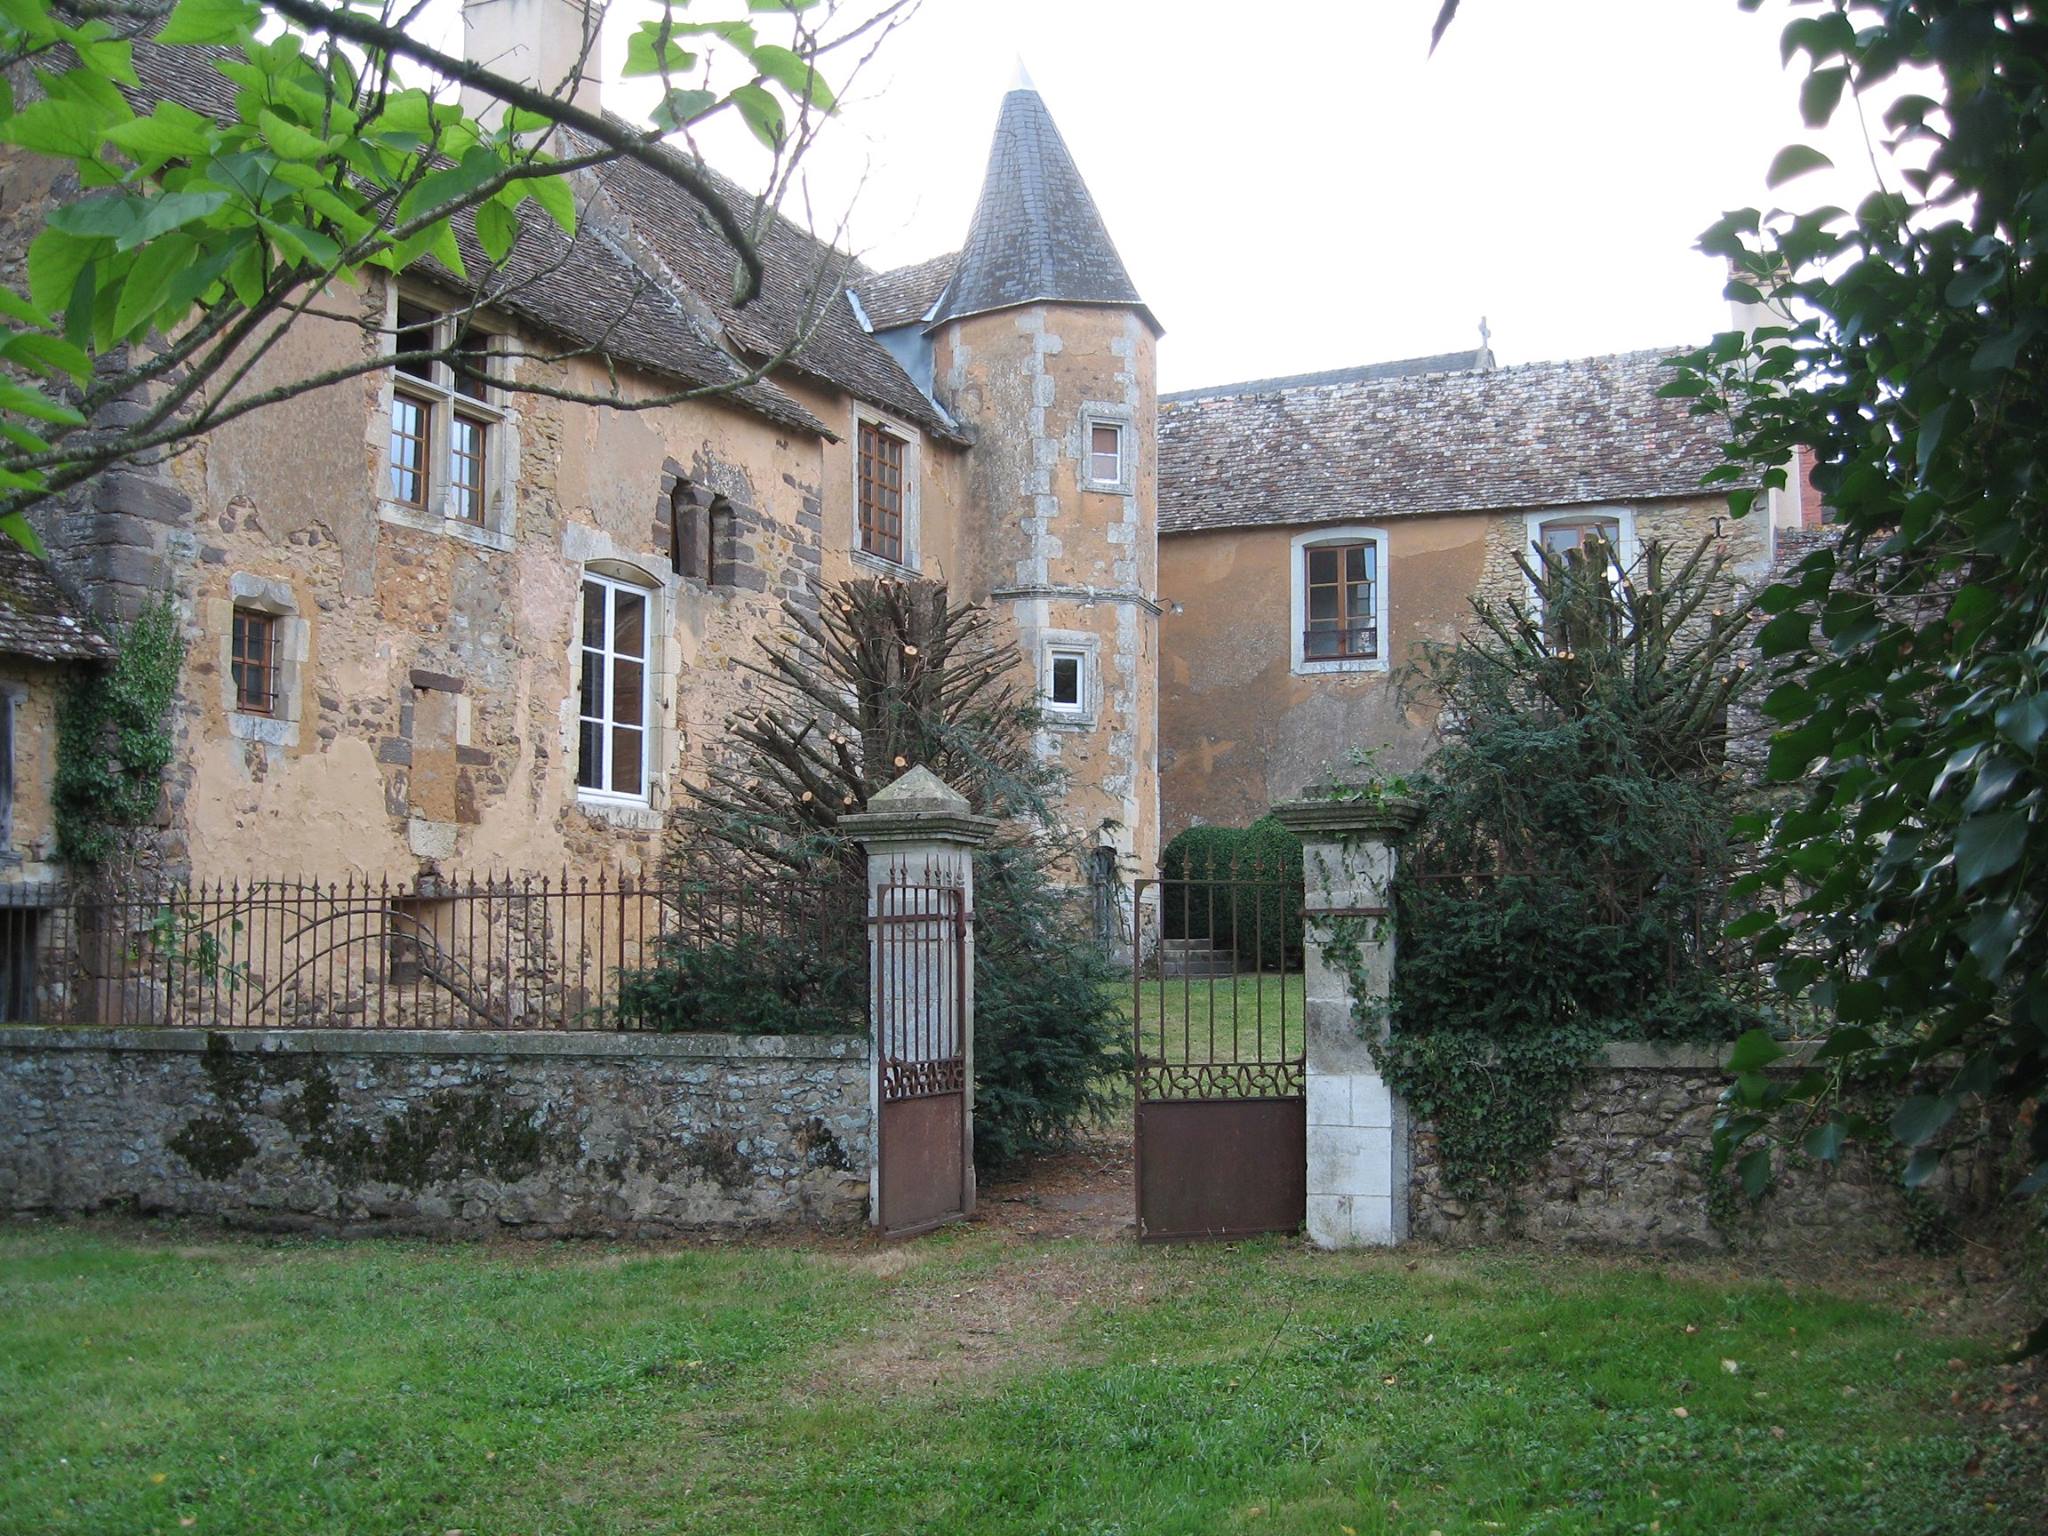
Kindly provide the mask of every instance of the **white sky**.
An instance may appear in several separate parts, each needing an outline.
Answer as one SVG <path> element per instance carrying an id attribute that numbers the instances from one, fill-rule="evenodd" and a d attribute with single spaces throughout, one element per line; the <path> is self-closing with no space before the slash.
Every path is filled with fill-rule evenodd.
<path id="1" fill-rule="evenodd" d="M 1071 149 L 1137 285 L 1168 332 L 1159 351 L 1162 390 L 1473 347 L 1484 314 L 1503 364 L 1678 343 L 1728 327 L 1718 268 L 1691 248 L 1698 233 L 1727 207 L 1771 204 L 1763 174 L 1778 146 L 1799 138 L 1823 144 L 1848 171 L 1829 185 L 1816 177 L 1784 190 L 1799 205 L 1860 197 L 1872 178 L 1853 128 L 1820 139 L 1802 130 L 1795 105 L 1801 72 L 1778 64 L 1784 4 L 1745 15 L 1732 0 L 1468 0 L 1434 59 L 1426 51 L 1438 0 L 1375 0 L 1257 5 L 1196 0 L 927 0 L 861 78 L 805 164 L 812 209 L 824 229 L 844 217 L 851 246 L 874 265 L 891 266 L 957 248 L 974 207 L 996 111 L 1021 56 Z M 607 35 L 607 107 L 639 117 L 647 97 L 616 85 L 630 0 L 621 0 Z M 713 162 L 752 185 L 761 175 L 749 141 L 738 131 L 706 142 Z"/>

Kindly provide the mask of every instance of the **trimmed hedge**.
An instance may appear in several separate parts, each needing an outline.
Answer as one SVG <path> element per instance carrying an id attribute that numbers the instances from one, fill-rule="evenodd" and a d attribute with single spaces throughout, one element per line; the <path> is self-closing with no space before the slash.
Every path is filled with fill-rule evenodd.
<path id="1" fill-rule="evenodd" d="M 1161 932 L 1167 939 L 1205 938 L 1218 947 L 1234 949 L 1240 967 L 1269 967 L 1297 960 L 1301 952 L 1304 887 L 1303 849 L 1300 840 L 1269 815 L 1245 828 L 1197 826 L 1186 829 L 1169 843 L 1162 857 L 1162 876 L 1169 884 L 1162 892 Z"/>

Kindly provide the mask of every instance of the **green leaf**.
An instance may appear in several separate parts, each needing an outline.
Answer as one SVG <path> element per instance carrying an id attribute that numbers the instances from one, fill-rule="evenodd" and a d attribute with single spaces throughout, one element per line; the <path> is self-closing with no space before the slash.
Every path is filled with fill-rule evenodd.
<path id="1" fill-rule="evenodd" d="M 230 194 L 217 188 L 202 191 L 169 193 L 146 202 L 135 225 L 115 242 L 117 250 L 128 250 L 177 229 L 206 218 L 229 202 Z"/>
<path id="2" fill-rule="evenodd" d="M 328 145 L 316 134 L 268 109 L 264 109 L 257 114 L 257 125 L 265 142 L 280 156 L 288 160 L 316 161 L 328 155 Z"/>
<path id="3" fill-rule="evenodd" d="M 1765 624 L 1759 633 L 1758 642 L 1763 656 L 1773 658 L 1806 648 L 1810 641 L 1811 617 L 1799 610 L 1780 614 Z"/>
<path id="4" fill-rule="evenodd" d="M 1814 69 L 1802 86 L 1800 97 L 1802 119 L 1808 127 L 1823 128 L 1833 116 L 1848 79 L 1849 71 L 1845 65 Z"/>
<path id="5" fill-rule="evenodd" d="M 2035 694 L 2000 706 L 1995 713 L 1994 722 L 2000 733 L 2023 751 L 2031 753 L 2048 731 L 2048 694 Z"/>
<path id="6" fill-rule="evenodd" d="M 1758 1146 L 1746 1152 L 1738 1162 L 1737 1169 L 1744 1193 L 1752 1201 L 1760 1199 L 1771 1182 L 1772 1174 L 1770 1149 L 1766 1146 Z"/>
<path id="7" fill-rule="evenodd" d="M 1833 162 L 1824 154 L 1808 146 L 1794 144 L 1781 149 L 1772 162 L 1766 177 L 1766 186 L 1773 190 L 1790 181 L 1816 170 L 1832 168 Z"/>
<path id="8" fill-rule="evenodd" d="M 1890 1121 L 1892 1133 L 1901 1142 L 1909 1146 L 1922 1146 L 1950 1122 L 1957 1106 L 1953 1098 L 1943 1095 L 1913 1095 L 1904 1100 L 1895 1111 Z"/>
<path id="9" fill-rule="evenodd" d="M 161 239 L 148 247 L 137 257 L 122 288 L 114 323 L 117 334 L 134 339 L 143 334 L 164 305 L 170 279 L 189 263 L 194 249 L 192 241 L 185 236 Z"/>
<path id="10" fill-rule="evenodd" d="M 180 0 L 155 39 L 159 44 L 233 44 L 254 33 L 261 22 L 261 8 L 250 0 Z"/>
<path id="11" fill-rule="evenodd" d="M 822 111 L 831 112 L 837 99 L 812 63 L 788 48 L 772 44 L 763 44 L 752 50 L 751 61 L 761 74 L 780 86 L 797 102 L 808 101 Z"/>
<path id="12" fill-rule="evenodd" d="M 734 88 L 730 98 L 755 137 L 767 148 L 776 149 L 781 145 L 785 130 L 785 116 L 781 103 L 762 87 L 750 84 Z"/>
<path id="13" fill-rule="evenodd" d="M 1902 1174 L 1902 1183 L 1909 1188 L 1918 1188 L 1940 1167 L 1941 1153 L 1933 1148 L 1922 1147 L 1915 1150 L 1908 1159 Z"/>
<path id="14" fill-rule="evenodd" d="M 46 98 L 21 109 L 0 128 L 0 138 L 31 151 L 66 158 L 90 160 L 97 154 L 106 128 L 118 118 L 81 101 Z"/>
<path id="15" fill-rule="evenodd" d="M 48 559 L 48 553 L 38 533 L 28 521 L 25 513 L 13 512 L 0 517 L 0 532 L 4 534 L 39 559 Z"/>
<path id="16" fill-rule="evenodd" d="M 197 160 L 209 152 L 218 131 L 211 121 L 172 101 L 160 102 L 151 115 L 118 123 L 105 130 L 104 139 L 143 163 L 152 165 L 174 158 Z"/>
<path id="17" fill-rule="evenodd" d="M 1757 1071 L 1785 1057 L 1787 1053 L 1782 1045 L 1766 1029 L 1753 1029 L 1740 1036 L 1731 1050 L 1726 1066 L 1730 1072 L 1741 1073 Z"/>
<path id="18" fill-rule="evenodd" d="M 101 247 L 100 239 L 76 236 L 58 228 L 48 226 L 30 244 L 28 259 L 30 300 L 39 308 L 53 314 L 69 306 L 80 274 Z"/>
<path id="19" fill-rule="evenodd" d="M 11 334 L 0 348 L 0 356 L 48 372 L 61 373 L 81 384 L 91 373 L 92 361 L 87 353 L 64 339 L 38 331 L 25 331 Z"/>
<path id="20" fill-rule="evenodd" d="M 0 284 L 0 315 L 26 325 L 44 327 L 51 323 L 51 315 L 33 305 L 4 284 Z"/>
<path id="21" fill-rule="evenodd" d="M 511 211 L 495 200 L 481 205 L 475 210 L 475 229 L 478 240 L 491 262 L 502 262 L 510 252 L 518 236 L 518 221 Z"/>
<path id="22" fill-rule="evenodd" d="M 84 419 L 74 408 L 52 399 L 39 388 L 20 382 L 0 379 L 0 408 L 35 419 L 70 425 L 83 425 Z"/>
<path id="23" fill-rule="evenodd" d="M 528 195 L 542 207 L 565 234 L 573 234 L 576 228 L 577 213 L 573 189 L 566 177 L 552 176 L 528 179 L 523 183 Z"/>
<path id="24" fill-rule="evenodd" d="M 674 131 L 688 125 L 720 104 L 721 99 L 715 92 L 699 89 L 676 89 L 668 92 L 664 100 L 654 108 L 651 118 L 655 125 L 665 131 Z"/>
<path id="25" fill-rule="evenodd" d="M 1966 892 L 2016 865 L 2025 849 L 2028 819 L 2024 811 L 2008 811 L 1995 814 L 1972 817 L 1960 824 L 1955 834 L 1954 858 L 1958 892 Z"/>
<path id="26" fill-rule="evenodd" d="M 1846 1128 L 1841 1122 L 1832 1119 L 1811 1128 L 1803 1139 L 1803 1148 L 1808 1155 L 1822 1162 L 1832 1162 L 1836 1160 L 1846 1140 L 1847 1134 Z"/>

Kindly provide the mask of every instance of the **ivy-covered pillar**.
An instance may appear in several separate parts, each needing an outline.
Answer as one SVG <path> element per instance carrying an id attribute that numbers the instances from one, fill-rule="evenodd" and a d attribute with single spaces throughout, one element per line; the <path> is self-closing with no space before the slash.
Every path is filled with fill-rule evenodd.
<path id="1" fill-rule="evenodd" d="M 1405 1240 L 1408 1230 L 1409 1129 L 1405 1107 L 1392 1093 L 1370 1051 L 1369 1036 L 1387 1029 L 1395 939 L 1391 897 L 1401 839 L 1417 818 L 1418 808 L 1409 801 L 1340 786 L 1273 807 L 1275 817 L 1303 840 L 1305 879 L 1304 965 L 1306 988 L 1307 1231 L 1312 1244 L 1325 1249 L 1391 1245 Z"/>

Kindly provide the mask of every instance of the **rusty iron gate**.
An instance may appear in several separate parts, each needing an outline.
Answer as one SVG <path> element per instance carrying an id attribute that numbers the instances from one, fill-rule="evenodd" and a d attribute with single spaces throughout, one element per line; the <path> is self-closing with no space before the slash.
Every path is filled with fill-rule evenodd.
<path id="1" fill-rule="evenodd" d="M 929 865 L 913 877 L 900 870 L 875 889 L 871 918 L 877 1115 L 877 1224 L 886 1235 L 909 1235 L 966 1216 L 972 1209 L 972 1142 L 966 1026 L 971 964 L 967 940 L 972 920 L 965 888 Z"/>
<path id="2" fill-rule="evenodd" d="M 1144 941 L 1133 947 L 1134 1111 L 1137 1230 L 1141 1241 L 1229 1238 L 1300 1229 L 1306 1209 L 1305 1029 L 1301 939 L 1303 900 L 1299 874 L 1232 868 L 1215 873 L 1138 881 L 1134 893 Z"/>

